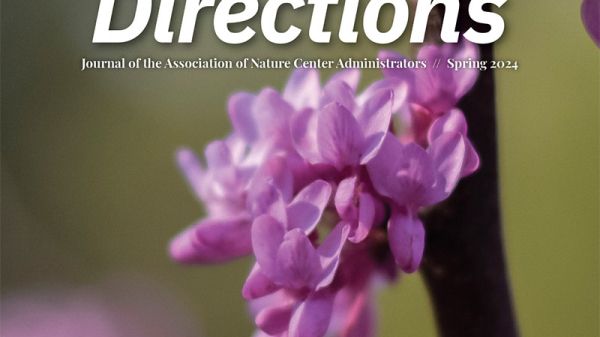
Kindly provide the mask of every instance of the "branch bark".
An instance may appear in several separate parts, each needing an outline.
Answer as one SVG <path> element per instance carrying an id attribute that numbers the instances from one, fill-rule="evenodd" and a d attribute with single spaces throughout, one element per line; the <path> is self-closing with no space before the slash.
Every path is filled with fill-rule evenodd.
<path id="1" fill-rule="evenodd" d="M 448 200 L 424 216 L 427 229 L 426 248 L 423 264 L 421 269 L 432 300 L 440 336 L 445 337 L 518 337 L 518 332 L 513 312 L 511 295 L 505 263 L 502 237 L 497 162 L 495 85 L 493 71 L 489 70 L 481 73 L 473 89 L 459 104 L 470 126 L 469 135 L 480 155 L 481 167 L 474 175 L 463 180 Z M 459 15 L 458 29 L 463 32 L 472 26 L 479 31 L 485 31 L 490 28 L 472 22 L 467 12 L 469 1 L 461 0 L 461 11 Z M 493 44 L 480 46 L 481 58 L 488 61 L 493 59 Z"/>

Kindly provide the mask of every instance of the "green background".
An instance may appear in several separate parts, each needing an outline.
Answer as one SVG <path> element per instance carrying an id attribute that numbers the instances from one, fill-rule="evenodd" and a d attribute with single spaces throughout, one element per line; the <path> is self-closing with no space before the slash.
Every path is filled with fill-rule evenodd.
<path id="1" fill-rule="evenodd" d="M 250 261 L 244 260 L 221 266 L 184 268 L 171 262 L 165 252 L 169 238 L 202 215 L 202 208 L 191 195 L 173 162 L 173 152 L 181 145 L 188 145 L 199 151 L 212 139 L 224 136 L 229 129 L 225 108 L 227 96 L 237 90 L 255 91 L 266 85 L 282 88 L 288 75 L 288 70 L 184 71 L 80 71 L 81 58 L 99 59 L 141 56 L 187 58 L 219 56 L 223 58 L 256 57 L 373 57 L 379 48 L 362 38 L 357 45 L 315 45 L 304 34 L 300 41 L 287 46 L 273 46 L 259 38 L 244 46 L 228 46 L 215 40 L 211 12 L 200 17 L 193 45 L 160 45 L 151 38 L 157 11 L 142 38 L 124 45 L 92 45 L 91 40 L 99 1 L 30 1 L 8 0 L 2 2 L 2 295 L 53 286 L 72 287 L 98 282 L 119 273 L 133 273 L 152 279 L 171 291 L 197 319 L 202 336 L 249 336 L 252 328 L 239 292 Z M 508 1 L 500 11 L 506 22 L 506 32 L 497 44 L 496 59 L 518 60 L 519 71 L 497 71 L 501 186 L 506 250 L 517 315 L 522 336 L 598 336 L 598 258 L 599 52 L 581 27 L 578 1 Z M 380 336 L 434 336 L 435 327 L 428 298 L 419 274 L 405 276 L 399 284 L 381 290 L 379 297 Z M 120 1 L 118 22 L 124 25 L 132 13 L 131 2 Z M 299 15 L 282 18 L 301 27 L 309 21 L 310 11 L 302 10 Z M 416 51 L 404 41 L 387 47 L 412 54 Z M 178 0 L 173 28 L 178 32 L 183 2 Z M 369 71 L 363 78 L 370 82 L 380 74 Z M 328 22 L 335 29 L 339 11 Z"/>

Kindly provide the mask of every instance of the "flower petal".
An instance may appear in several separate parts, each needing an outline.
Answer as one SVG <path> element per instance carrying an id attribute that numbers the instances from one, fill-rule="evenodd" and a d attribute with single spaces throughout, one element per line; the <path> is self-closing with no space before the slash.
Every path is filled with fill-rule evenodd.
<path id="1" fill-rule="evenodd" d="M 316 288 L 318 290 L 328 286 L 333 280 L 339 264 L 340 256 L 342 250 L 350 232 L 350 226 L 344 223 L 340 223 L 331 231 L 318 249 L 318 252 L 320 256 L 320 262 L 322 271 L 321 273 L 320 280 Z"/>
<path id="2" fill-rule="evenodd" d="M 232 165 L 232 158 L 231 153 L 227 144 L 225 141 L 219 141 L 212 141 L 205 149 L 205 155 L 207 162 L 208 169 L 212 171 L 218 171 L 228 167 Z"/>
<path id="3" fill-rule="evenodd" d="M 338 185 L 335 196 L 334 201 L 335 207 L 337 212 L 342 219 L 352 222 L 357 219 L 357 211 L 355 203 L 355 192 L 357 180 L 358 179 L 356 176 L 352 176 L 341 181 Z"/>
<path id="4" fill-rule="evenodd" d="M 323 260 L 327 260 L 331 258 L 339 255 L 346 239 L 349 233 L 350 229 L 348 225 L 344 223 L 340 223 L 332 230 L 319 247 L 318 251 Z"/>
<path id="5" fill-rule="evenodd" d="M 360 193 L 359 198 L 359 210 L 358 214 L 359 216 L 357 225 L 352 234 L 349 238 L 350 241 L 356 243 L 362 242 L 368 235 L 373 225 L 374 225 L 376 208 L 375 210 L 375 201 L 370 193 Z"/>
<path id="6" fill-rule="evenodd" d="M 461 98 L 472 88 L 476 81 L 479 74 L 479 70 L 475 68 L 469 68 L 453 72 L 455 90 L 454 94 L 457 99 Z M 479 48 L 473 43 L 463 40 L 458 46 L 458 47 L 454 52 L 453 58 L 459 60 L 474 60 L 476 61 L 480 59 Z"/>
<path id="7" fill-rule="evenodd" d="M 292 117 L 290 124 L 291 133 L 295 150 L 308 162 L 314 164 L 319 162 L 321 158 L 318 146 L 316 129 L 318 124 L 318 116 L 315 110 L 311 109 L 304 109 Z"/>
<path id="8" fill-rule="evenodd" d="M 479 167 L 480 163 L 479 155 L 470 141 L 466 137 L 465 140 L 466 152 L 463 167 L 461 171 L 461 178 L 469 175 L 476 171 Z"/>
<path id="9" fill-rule="evenodd" d="M 271 158 L 261 166 L 255 174 L 248 186 L 246 206 L 254 216 L 269 214 L 279 221 L 283 223 L 287 222 L 286 209 L 286 204 L 291 197 L 293 190 L 293 177 L 288 167 L 284 157 L 277 156 Z"/>
<path id="10" fill-rule="evenodd" d="M 288 229 L 299 228 L 306 234 L 311 233 L 315 228 L 320 220 L 323 212 L 329 201 L 331 195 L 332 189 L 330 184 L 323 180 L 316 180 L 299 192 L 287 209 Z"/>
<path id="11" fill-rule="evenodd" d="M 331 318 L 333 306 L 334 293 L 326 289 L 311 294 L 295 311 L 291 319 L 289 327 L 289 337 L 323 337 L 327 331 Z"/>
<path id="12" fill-rule="evenodd" d="M 382 92 L 389 91 L 393 91 L 393 96 L 392 113 L 396 113 L 405 107 L 409 93 L 410 84 L 410 80 L 394 77 L 389 77 L 375 82 L 366 88 L 356 99 L 357 105 L 362 106 L 374 96 Z"/>
<path id="13" fill-rule="evenodd" d="M 357 69 L 346 69 L 336 73 L 331 77 L 326 85 L 330 83 L 330 82 L 339 81 L 345 82 L 353 91 L 356 91 L 360 80 L 360 71 Z"/>
<path id="14" fill-rule="evenodd" d="M 390 198 L 400 205 L 425 205 L 430 198 L 430 194 L 436 180 L 436 172 L 434 169 L 433 163 L 426 151 L 418 145 L 414 143 L 403 144 L 390 133 L 388 133 L 378 154 L 367 165 L 369 175 L 376 190 L 382 195 Z"/>
<path id="15" fill-rule="evenodd" d="M 469 91 L 476 81 L 479 73 L 479 69 L 464 69 L 460 71 L 455 71 L 446 67 L 427 67 L 429 68 L 414 71 L 415 78 L 413 84 L 413 90 L 411 92 L 413 103 L 417 103 L 436 115 L 443 113 L 454 107 L 458 101 Z M 459 60 L 478 60 L 479 56 L 477 47 L 470 43 L 464 42 L 457 46 L 449 44 L 440 46 L 432 45 L 425 45 L 419 50 L 418 59 L 427 61 L 430 65 L 437 59 L 441 59 L 445 60 L 451 58 Z"/>
<path id="16" fill-rule="evenodd" d="M 290 77 L 284 90 L 283 98 L 291 104 L 296 110 L 300 110 L 304 108 L 317 108 L 321 91 L 320 84 L 319 74 L 317 70 L 303 68 L 305 69 L 296 69 Z"/>
<path id="17" fill-rule="evenodd" d="M 437 138 L 441 135 L 446 132 L 456 132 L 461 134 L 466 137 L 467 133 L 467 124 L 466 120 L 462 111 L 458 109 L 452 109 L 452 110 L 438 118 L 432 123 L 428 133 L 428 140 L 430 144 Z"/>
<path id="18" fill-rule="evenodd" d="M 332 103 L 323 108 L 320 113 L 317 130 L 317 137 L 320 153 L 324 163 L 332 165 L 340 170 L 349 165 L 358 164 L 363 142 L 362 132 L 358 123 L 352 114 L 340 104 Z"/>
<path id="19" fill-rule="evenodd" d="M 253 216 L 258 216 L 268 214 L 272 216 L 279 221 L 283 223 L 287 220 L 286 211 L 286 206 L 280 191 L 274 184 L 274 182 L 267 179 L 262 179 L 263 177 L 256 176 L 250 184 L 249 187 L 247 202 L 247 207 Z"/>
<path id="20" fill-rule="evenodd" d="M 169 251 L 172 258 L 177 261 L 183 263 L 215 263 L 224 262 L 250 254 L 252 250 L 250 238 L 250 223 L 246 218 L 223 220 L 209 219 L 203 220 L 187 229 L 174 238 L 170 244 Z"/>
<path id="21" fill-rule="evenodd" d="M 320 102 L 320 106 L 324 106 L 331 103 L 338 103 L 349 111 L 353 111 L 355 107 L 354 96 L 354 90 L 348 85 L 342 81 L 330 81 L 325 87 L 322 94 Z"/>
<path id="22" fill-rule="evenodd" d="M 252 300 L 258 298 L 263 297 L 272 293 L 279 289 L 261 270 L 257 263 L 255 264 L 252 269 L 243 286 L 242 291 L 242 296 L 247 300 Z"/>
<path id="23" fill-rule="evenodd" d="M 291 319 L 294 307 L 293 302 L 287 301 L 288 302 L 278 303 L 261 310 L 256 317 L 255 322 L 260 329 L 270 335 L 276 335 L 282 333 L 287 330 Z"/>
<path id="24" fill-rule="evenodd" d="M 459 133 L 463 135 L 463 139 L 465 143 L 465 156 L 463 165 L 460 176 L 461 177 L 467 176 L 477 170 L 479 166 L 479 157 L 472 144 L 466 136 L 467 134 L 467 122 L 461 110 L 457 109 L 454 109 L 449 112 L 436 119 L 432 124 L 428 134 L 428 142 L 431 144 L 444 133 Z"/>
<path id="25" fill-rule="evenodd" d="M 176 155 L 176 159 L 179 167 L 181 171 L 186 179 L 189 185 L 199 200 L 203 200 L 205 198 L 204 193 L 203 183 L 205 175 L 199 160 L 195 154 L 192 150 L 187 148 L 184 148 L 177 151 Z"/>
<path id="26" fill-rule="evenodd" d="M 271 216 L 269 215 L 262 215 L 255 219 L 252 225 L 251 232 L 252 249 L 253 249 L 256 260 L 263 273 L 272 280 L 274 281 L 278 278 L 276 263 L 278 249 L 283 240 L 285 232 L 283 224 Z"/>
<path id="27" fill-rule="evenodd" d="M 319 257 L 316 250 L 308 239 L 305 234 L 298 229 L 293 229 L 285 234 L 284 239 L 277 252 L 276 269 L 277 267 L 277 278 L 273 280 L 286 288 L 301 289 L 307 288 L 312 289 L 317 283 L 321 270 L 321 266 L 319 262 Z"/>
<path id="28" fill-rule="evenodd" d="M 271 88 L 266 88 L 261 91 L 254 100 L 253 113 L 255 117 L 258 134 L 261 139 L 266 139 L 277 142 L 285 141 L 289 141 L 289 121 L 294 111 L 292 107 L 289 103 L 285 101 L 277 91 Z"/>
<path id="29" fill-rule="evenodd" d="M 361 153 L 361 164 L 365 164 L 376 155 L 390 127 L 390 123 L 392 114 L 394 97 L 392 91 L 388 90 L 383 90 L 370 98 L 361 108 L 357 118 L 358 123 L 362 126 L 363 133 L 365 140 Z"/>
<path id="30" fill-rule="evenodd" d="M 389 244 L 397 264 L 404 272 L 411 273 L 417 270 L 420 264 L 423 255 L 425 240 L 425 231 L 422 223 L 419 218 L 410 212 L 394 210 L 388 224 L 388 230 Z"/>
<path id="31" fill-rule="evenodd" d="M 236 93 L 229 98 L 228 105 L 228 111 L 234 130 L 248 143 L 254 142 L 258 137 L 256 127 L 256 122 L 252 113 L 252 107 L 255 97 L 254 95 L 243 92 Z"/>
<path id="32" fill-rule="evenodd" d="M 375 202 L 370 194 L 365 192 L 360 192 L 361 187 L 356 186 L 358 177 L 354 176 L 349 178 L 344 179 L 338 186 L 335 197 L 335 204 L 336 210 L 343 221 L 348 222 L 351 226 L 350 234 L 348 240 L 355 243 L 361 242 L 369 233 L 375 219 L 376 207 Z"/>
<path id="33" fill-rule="evenodd" d="M 447 132 L 438 137 L 431 145 L 428 150 L 432 158 L 437 171 L 444 177 L 444 192 L 448 195 L 451 193 L 460 179 L 463 166 L 465 160 L 466 148 L 464 139 L 461 134 L 453 132 Z"/>

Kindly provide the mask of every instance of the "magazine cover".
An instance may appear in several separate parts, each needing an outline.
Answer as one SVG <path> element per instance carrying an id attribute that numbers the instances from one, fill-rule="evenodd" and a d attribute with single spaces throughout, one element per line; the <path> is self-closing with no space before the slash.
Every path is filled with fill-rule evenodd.
<path id="1" fill-rule="evenodd" d="M 1 258 L 0 337 L 599 337 L 599 228 L 600 0 L 540 1 L 490 0 L 147 0 L 35 1 L 1 1 Z"/>

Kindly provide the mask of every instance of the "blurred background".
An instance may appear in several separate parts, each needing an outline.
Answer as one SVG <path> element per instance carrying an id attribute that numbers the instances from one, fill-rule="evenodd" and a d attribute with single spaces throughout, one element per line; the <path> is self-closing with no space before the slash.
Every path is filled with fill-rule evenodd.
<path id="1" fill-rule="evenodd" d="M 244 46 L 229 46 L 219 42 L 214 35 L 211 10 L 200 15 L 194 41 L 191 45 L 161 45 L 152 39 L 158 1 L 147 29 L 140 39 L 121 45 L 95 45 L 91 43 L 99 1 L 54 0 L 50 1 L 2 1 L 1 194 L 1 286 L 3 307 L 14 296 L 25 297 L 52 289 L 71 292 L 93 287 L 96 298 L 127 297 L 128 292 L 99 292 L 109 281 L 119 279 L 143 293 L 139 297 L 168 296 L 162 307 L 174 317 L 188 316 L 198 337 L 250 336 L 252 329 L 240 291 L 250 260 L 209 267 L 182 267 L 168 260 L 165 247 L 172 236 L 203 214 L 202 206 L 197 203 L 173 164 L 174 149 L 184 144 L 201 152 L 209 140 L 223 136 L 230 130 L 225 109 L 227 97 L 236 90 L 256 91 L 266 85 L 282 88 L 290 72 L 286 70 L 184 71 L 81 71 L 81 57 L 92 59 L 151 57 L 157 58 L 322 57 L 374 57 L 379 48 L 360 36 L 358 45 L 318 45 L 310 42 L 305 32 L 296 44 L 275 47 L 259 37 Z M 598 336 L 599 119 L 600 54 L 581 26 L 578 1 L 508 1 L 500 11 L 506 22 L 506 32 L 497 44 L 496 59 L 518 60 L 519 71 L 497 71 L 501 187 L 506 250 L 517 316 L 523 336 Z M 428 296 L 418 273 L 379 293 L 380 337 L 435 336 L 435 327 Z M 116 27 L 124 27 L 132 17 L 135 1 L 117 1 Z M 283 17 L 281 22 L 306 27 L 311 12 L 307 8 Z M 416 49 L 404 40 L 388 47 L 413 56 Z M 184 1 L 177 1 L 172 28 L 178 33 Z M 335 9 L 329 22 L 335 40 L 340 11 Z M 380 75 L 375 70 L 364 74 L 363 85 Z"/>

